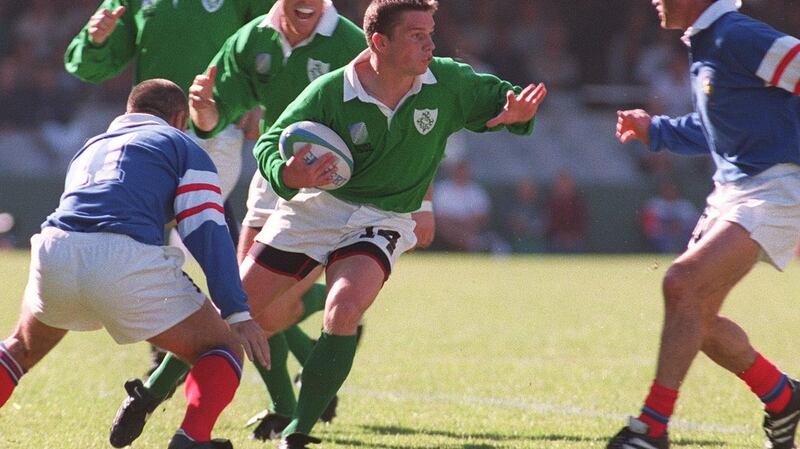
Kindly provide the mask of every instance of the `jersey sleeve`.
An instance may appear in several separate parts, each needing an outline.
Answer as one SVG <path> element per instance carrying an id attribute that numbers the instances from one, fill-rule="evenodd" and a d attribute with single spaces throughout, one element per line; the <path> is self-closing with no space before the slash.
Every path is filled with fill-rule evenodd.
<path id="1" fill-rule="evenodd" d="M 659 151 L 664 148 L 676 154 L 691 155 L 711 154 L 700 120 L 698 113 L 692 113 L 681 117 L 672 118 L 665 116 L 652 116 L 649 131 L 650 142 L 648 147 L 652 151 Z"/>
<path id="2" fill-rule="evenodd" d="M 795 95 L 800 95 L 800 40 L 792 36 L 783 34 L 763 23 L 754 21 L 750 21 L 733 27 L 727 34 L 721 44 L 723 54 L 732 61 L 740 65 L 769 85 L 783 89 Z"/>
<path id="3" fill-rule="evenodd" d="M 506 103 L 506 94 L 510 89 L 519 95 L 521 88 L 490 74 L 478 74 L 468 65 L 454 62 L 458 75 L 453 79 L 459 79 L 460 92 L 458 96 L 464 113 L 465 128 L 476 132 L 497 131 L 505 128 L 514 134 L 527 135 L 533 131 L 535 117 L 528 122 L 496 127 L 490 129 L 485 126 L 486 122 L 498 115 Z"/>
<path id="4" fill-rule="evenodd" d="M 217 66 L 217 74 L 214 86 L 214 97 L 219 116 L 219 120 L 214 130 L 204 131 L 194 128 L 196 134 L 201 138 L 206 139 L 214 136 L 249 110 L 258 105 L 258 99 L 252 74 L 254 62 L 248 60 L 246 56 L 248 52 L 248 43 L 255 32 L 255 20 L 229 37 L 208 66 Z"/>
<path id="5" fill-rule="evenodd" d="M 178 232 L 184 244 L 200 265 L 206 277 L 210 296 L 223 318 L 239 312 L 245 312 L 250 310 L 247 304 L 247 296 L 240 281 L 235 252 L 224 217 L 224 212 L 218 176 L 212 162 L 201 148 L 192 142 L 186 142 L 186 157 L 185 170 L 180 179 L 175 193 L 174 208 Z"/>
<path id="6" fill-rule="evenodd" d="M 322 86 L 317 79 L 304 90 L 284 111 L 269 130 L 261 136 L 254 146 L 253 152 L 262 176 L 269 181 L 276 194 L 289 201 L 300 190 L 285 186 L 281 174 L 287 162 L 282 159 L 279 150 L 279 142 L 280 136 L 284 129 L 293 123 L 304 120 L 316 121 L 324 123 L 322 103 L 320 99 L 320 89 L 316 86 Z"/>
<path id="7" fill-rule="evenodd" d="M 118 21 L 113 32 L 102 45 L 97 46 L 91 40 L 88 33 L 89 21 L 74 38 L 70 43 L 65 53 L 64 59 L 66 71 L 87 82 L 98 83 L 118 75 L 128 64 L 135 54 L 136 50 L 136 27 L 134 19 L 134 12 L 127 0 L 105 0 L 97 10 L 104 8 L 113 11 L 120 6 L 124 6 L 126 9 L 123 15 Z"/>

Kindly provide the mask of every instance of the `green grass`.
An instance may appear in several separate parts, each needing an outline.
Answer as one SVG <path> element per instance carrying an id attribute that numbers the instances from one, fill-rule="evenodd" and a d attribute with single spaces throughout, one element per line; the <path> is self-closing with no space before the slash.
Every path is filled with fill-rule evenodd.
<path id="1" fill-rule="evenodd" d="M 662 315 L 660 280 L 670 260 L 653 256 L 609 257 L 546 257 L 494 258 L 419 254 L 404 257 L 365 321 L 366 332 L 352 372 L 340 395 L 339 416 L 332 425 L 316 427 L 325 449 L 358 448 L 410 449 L 415 448 L 487 449 L 492 448 L 603 448 L 607 437 L 617 431 L 628 414 L 636 413 L 652 378 Z M 126 378 L 141 375 L 149 363 L 145 344 L 117 347 L 104 332 L 69 334 L 57 349 L 23 379 L 19 388 L 0 412 L 0 449 L 107 448 L 107 428 L 124 395 L 121 386 Z M 738 379 L 699 356 L 681 392 L 672 430 L 674 448 L 762 448 L 759 403 Z M 762 264 L 729 297 L 725 313 L 743 324 L 758 348 L 786 371 L 800 376 L 800 360 L 795 347 L 800 321 L 794 292 L 800 291 L 800 264 L 792 264 L 783 276 Z M 214 436 L 231 438 L 237 449 L 274 447 L 249 440 L 242 423 L 265 404 L 266 394 L 251 366 L 247 367 L 237 398 L 219 420 Z M 4 286 L 0 306 L 0 334 L 8 334 L 13 328 L 26 278 L 28 257 L 27 253 L 1 253 L 0 274 Z M 182 418 L 184 401 L 180 393 L 156 412 L 134 448 L 163 448 Z M 315 335 L 321 320 L 314 316 L 303 326 Z"/>

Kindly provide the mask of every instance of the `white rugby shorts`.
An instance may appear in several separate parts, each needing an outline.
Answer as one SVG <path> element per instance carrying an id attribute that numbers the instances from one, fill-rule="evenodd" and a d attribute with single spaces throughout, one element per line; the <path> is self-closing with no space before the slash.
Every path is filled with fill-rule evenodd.
<path id="1" fill-rule="evenodd" d="M 304 254 L 324 265 L 328 263 L 329 256 L 336 250 L 363 242 L 370 243 L 381 250 L 386 257 L 391 269 L 401 254 L 413 248 L 417 242 L 414 232 L 415 223 L 409 213 L 398 213 L 382 210 L 371 206 L 354 204 L 340 200 L 325 191 L 315 190 L 303 190 L 290 201 L 279 199 L 275 212 L 270 216 L 255 240 L 264 244 L 284 251 Z"/>
<path id="2" fill-rule="evenodd" d="M 256 170 L 249 185 L 247 201 L 247 211 L 242 223 L 243 227 L 259 228 L 263 227 L 267 219 L 275 210 L 279 197 L 274 191 L 270 183 L 261 175 L 260 171 Z"/>
<path id="3" fill-rule="evenodd" d="M 207 299 L 182 270 L 184 256 L 179 248 L 143 244 L 121 234 L 68 232 L 52 227 L 47 227 L 31 238 L 31 258 L 29 278 L 23 301 L 36 318 L 51 327 L 79 331 L 97 330 L 105 327 L 117 343 L 126 344 L 149 339 L 171 328 L 199 310 Z"/>
<path id="4" fill-rule="evenodd" d="M 720 220 L 737 223 L 750 233 L 750 237 L 761 246 L 761 260 L 771 264 L 781 272 L 795 256 L 795 249 L 800 238 L 800 166 L 793 164 L 779 164 L 755 176 L 746 178 L 732 183 L 716 184 L 714 191 L 707 197 L 707 205 L 694 231 L 689 244 L 690 248 L 698 244 L 699 240 Z"/>
<path id="5" fill-rule="evenodd" d="M 198 137 L 191 131 L 188 133 L 209 155 L 217 168 L 223 200 L 226 200 L 236 185 L 238 181 L 242 167 L 242 152 L 244 141 L 244 132 L 237 128 L 235 124 L 230 124 L 218 134 L 209 139 L 202 139 Z"/>

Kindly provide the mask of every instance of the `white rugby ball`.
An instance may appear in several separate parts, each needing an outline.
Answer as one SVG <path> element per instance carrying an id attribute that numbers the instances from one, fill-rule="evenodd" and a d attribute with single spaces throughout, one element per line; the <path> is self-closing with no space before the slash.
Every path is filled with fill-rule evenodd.
<path id="1" fill-rule="evenodd" d="M 305 164 L 311 164 L 319 158 L 328 153 L 333 154 L 336 158 L 336 166 L 330 183 L 317 187 L 326 190 L 333 190 L 341 187 L 350 180 L 353 169 L 353 160 L 351 152 L 341 137 L 327 126 L 316 122 L 308 121 L 301 121 L 292 124 L 284 129 L 279 140 L 279 150 L 283 159 L 287 160 L 306 145 L 311 144 L 311 150 L 304 158 Z"/>

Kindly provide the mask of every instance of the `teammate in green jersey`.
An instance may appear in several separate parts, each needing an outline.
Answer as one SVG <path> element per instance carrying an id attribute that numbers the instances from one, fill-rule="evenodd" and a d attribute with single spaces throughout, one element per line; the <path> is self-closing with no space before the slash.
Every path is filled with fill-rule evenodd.
<path id="1" fill-rule="evenodd" d="M 187 93 L 195 74 L 202 72 L 228 37 L 245 24 L 268 11 L 275 0 L 211 0 L 189 1 L 141 0 L 105 0 L 80 32 L 73 39 L 65 52 L 65 67 L 68 72 L 85 81 L 98 83 L 118 75 L 132 60 L 135 64 L 135 83 L 154 78 L 163 78 L 173 81 Z M 241 170 L 243 141 L 246 133 L 253 139 L 258 137 L 259 111 L 243 111 L 228 122 L 240 121 L 228 127 L 214 139 L 198 139 L 198 143 L 209 153 L 219 172 L 222 192 L 225 200 L 235 186 Z M 238 223 L 232 221 L 230 208 L 226 201 L 226 214 L 233 239 L 237 240 Z"/>
<path id="2" fill-rule="evenodd" d="M 356 327 L 387 279 L 398 256 L 415 245 L 414 224 L 409 213 L 419 208 L 442 157 L 448 136 L 462 128 L 480 132 L 505 128 L 516 134 L 531 133 L 534 116 L 546 94 L 545 85 L 530 85 L 521 89 L 490 75 L 478 75 L 468 66 L 449 59 L 434 58 L 432 38 L 437 0 L 372 0 L 367 10 L 363 24 L 369 47 L 347 66 L 316 79 L 283 113 L 253 149 L 261 171 L 282 199 L 263 227 L 240 271 L 254 311 L 263 310 L 315 266 L 326 265 L 327 295 L 323 332 L 306 362 L 297 406 L 291 423 L 284 429 L 281 449 L 299 449 L 320 441 L 309 435 L 321 413 L 340 388 L 350 370 L 355 352 Z M 300 120 L 318 121 L 330 127 L 346 141 L 354 157 L 354 174 L 348 183 L 334 191 L 306 189 L 328 183 L 334 161 L 325 156 L 308 166 L 302 161 L 308 146 L 284 162 L 278 152 L 278 138 L 285 127 Z"/>

